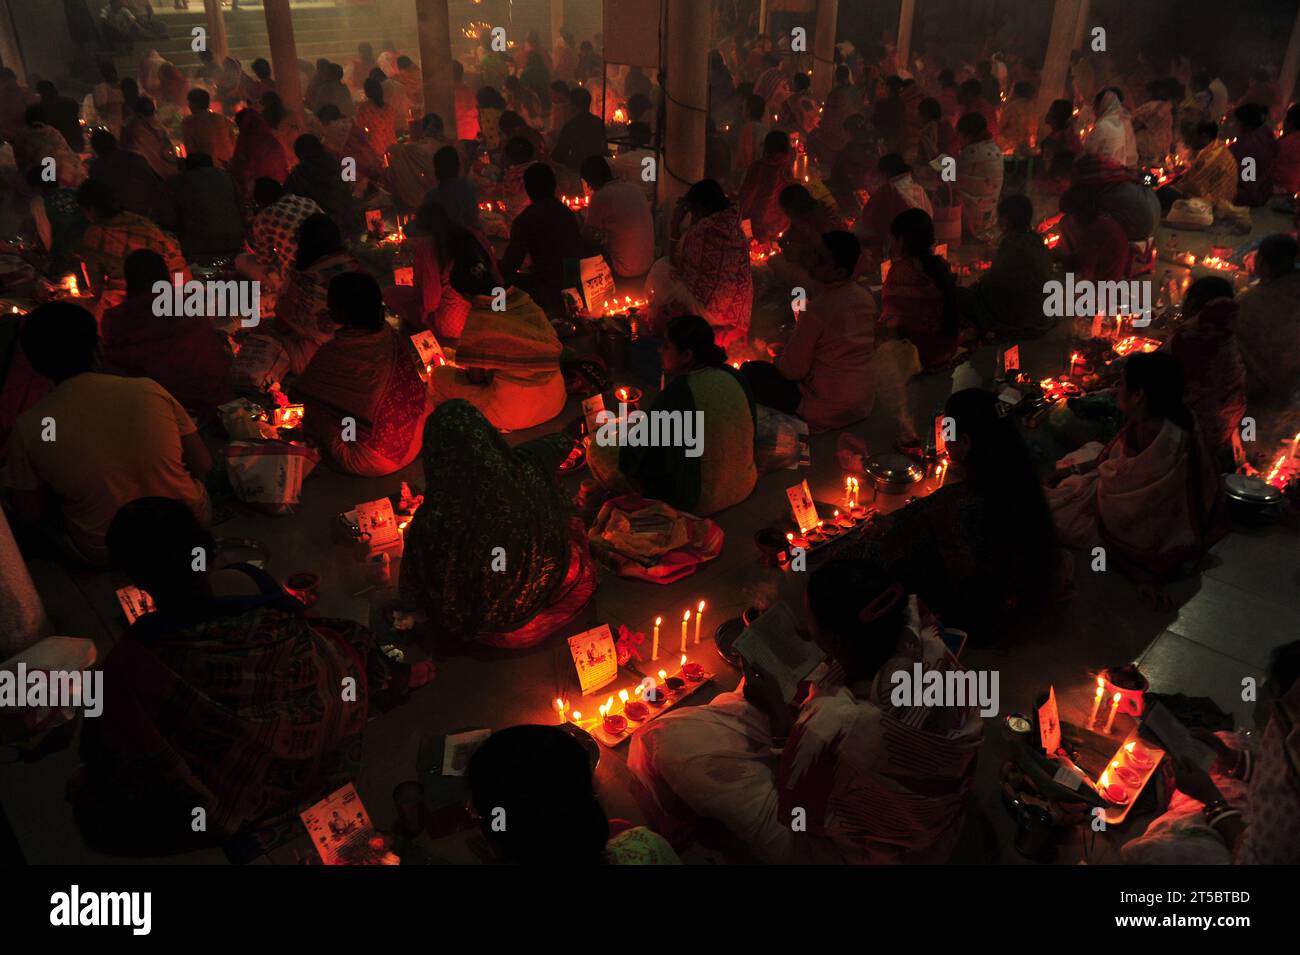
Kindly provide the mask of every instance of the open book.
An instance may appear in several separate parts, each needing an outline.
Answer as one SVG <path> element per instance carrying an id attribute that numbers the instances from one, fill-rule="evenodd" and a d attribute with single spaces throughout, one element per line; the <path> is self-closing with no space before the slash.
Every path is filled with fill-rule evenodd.
<path id="1" fill-rule="evenodd" d="M 817 645 L 801 636 L 798 630 L 798 622 L 792 610 L 784 602 L 777 602 L 743 631 L 734 644 L 734 649 L 749 665 L 773 678 L 780 686 L 783 698 L 788 702 L 794 700 L 800 683 L 823 661 L 824 655 Z"/>

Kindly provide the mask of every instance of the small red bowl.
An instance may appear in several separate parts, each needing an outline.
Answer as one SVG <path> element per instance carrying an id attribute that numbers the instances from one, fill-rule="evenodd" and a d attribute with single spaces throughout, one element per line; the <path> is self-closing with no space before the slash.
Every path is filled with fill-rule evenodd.
<path id="1" fill-rule="evenodd" d="M 644 722 L 649 716 L 649 708 L 645 703 L 634 701 L 625 705 L 624 709 L 624 713 L 627 719 L 637 722 Z"/>
<path id="2" fill-rule="evenodd" d="M 627 730 L 628 722 L 626 718 L 620 715 L 609 715 L 604 718 L 603 726 L 606 732 L 613 736 L 619 736 L 624 734 Z"/>

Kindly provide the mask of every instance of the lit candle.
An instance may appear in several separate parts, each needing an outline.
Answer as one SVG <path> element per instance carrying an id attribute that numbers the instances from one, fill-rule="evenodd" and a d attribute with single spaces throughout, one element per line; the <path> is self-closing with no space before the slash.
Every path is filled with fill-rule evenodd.
<path id="1" fill-rule="evenodd" d="M 659 652 L 659 629 L 663 618 L 656 616 L 654 624 L 652 646 L 652 660 L 657 660 Z"/>
<path id="2" fill-rule="evenodd" d="M 1087 728 L 1092 729 L 1095 725 L 1102 699 L 1104 695 L 1104 679 L 1099 676 L 1095 694 L 1094 703 L 1087 724 Z"/>
<path id="3" fill-rule="evenodd" d="M 624 689 L 620 690 L 618 695 L 621 702 L 626 705 L 629 701 L 629 695 L 628 690 Z"/>
<path id="4" fill-rule="evenodd" d="M 705 607 L 705 601 L 701 600 L 698 605 L 695 621 L 694 639 L 694 643 L 698 645 L 700 641 L 701 631 L 701 623 L 703 614 Z"/>
<path id="5" fill-rule="evenodd" d="M 1297 433 L 1292 442 L 1288 457 L 1294 459 L 1296 455 L 1298 447 L 1300 447 L 1300 433 Z"/>
<path id="6" fill-rule="evenodd" d="M 1103 734 L 1110 734 L 1114 720 L 1118 710 L 1119 704 L 1122 698 L 1122 694 L 1117 691 L 1112 698 L 1112 705 L 1106 722 L 1103 730 Z"/>
<path id="7" fill-rule="evenodd" d="M 681 653 L 685 654 L 687 645 L 687 625 L 691 615 L 689 607 L 684 613 L 682 620 L 681 633 Z"/>
<path id="8" fill-rule="evenodd" d="M 853 506 L 852 497 L 852 485 L 853 481 L 852 477 L 846 477 L 845 482 L 844 500 L 845 506 L 850 508 Z"/>
<path id="9" fill-rule="evenodd" d="M 565 714 L 568 704 L 563 698 L 556 698 L 554 702 L 555 707 L 559 715 L 561 725 L 565 724 L 567 721 Z"/>

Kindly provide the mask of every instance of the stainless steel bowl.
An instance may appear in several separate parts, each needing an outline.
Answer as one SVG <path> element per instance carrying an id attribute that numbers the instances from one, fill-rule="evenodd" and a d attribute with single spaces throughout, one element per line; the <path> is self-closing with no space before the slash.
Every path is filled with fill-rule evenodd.
<path id="1" fill-rule="evenodd" d="M 1239 474 L 1229 474 L 1224 476 L 1224 490 L 1230 513 L 1238 520 L 1248 523 L 1273 517 L 1280 511 L 1283 498 L 1282 492 L 1258 477 Z"/>
<path id="2" fill-rule="evenodd" d="M 895 453 L 886 453 L 872 457 L 866 462 L 865 475 L 876 490 L 885 493 L 902 493 L 924 479 L 924 468 L 910 457 Z"/>

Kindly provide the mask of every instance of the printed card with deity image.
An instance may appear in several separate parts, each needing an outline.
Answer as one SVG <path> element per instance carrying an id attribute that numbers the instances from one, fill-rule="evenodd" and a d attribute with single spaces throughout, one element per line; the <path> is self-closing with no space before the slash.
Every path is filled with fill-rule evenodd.
<path id="1" fill-rule="evenodd" d="M 791 505 L 795 521 L 801 532 L 806 533 L 816 527 L 820 519 L 806 479 L 798 485 L 788 488 L 786 492 Z"/>
<path id="2" fill-rule="evenodd" d="M 367 839 L 373 834 L 373 826 L 369 816 L 356 791 L 354 784 L 349 783 L 302 812 L 300 816 L 322 861 L 327 865 L 338 864 L 341 852 L 349 846 Z"/>
<path id="3" fill-rule="evenodd" d="M 133 624 L 140 616 L 153 612 L 156 608 L 150 595 L 133 585 L 127 585 L 117 590 L 116 595 L 129 624 Z"/>
<path id="4" fill-rule="evenodd" d="M 607 685 L 616 679 L 618 667 L 614 639 L 609 625 L 605 624 L 569 638 L 568 643 L 579 679 L 581 694 L 586 695 Z"/>

